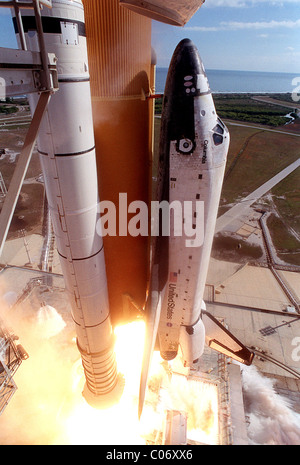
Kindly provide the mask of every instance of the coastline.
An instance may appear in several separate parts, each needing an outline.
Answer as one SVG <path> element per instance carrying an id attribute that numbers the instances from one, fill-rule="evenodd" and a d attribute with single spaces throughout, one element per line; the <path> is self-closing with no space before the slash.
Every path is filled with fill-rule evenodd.
<path id="1" fill-rule="evenodd" d="M 228 70 L 206 69 L 208 80 L 213 94 L 218 93 L 222 94 L 226 93 L 230 94 L 234 93 L 245 94 L 263 94 L 290 93 L 294 92 L 297 85 L 300 81 L 300 73 L 278 73 L 263 71 L 244 71 Z M 168 68 L 160 67 L 156 67 L 156 92 L 163 92 L 167 75 Z M 298 82 L 295 84 L 295 78 Z"/>

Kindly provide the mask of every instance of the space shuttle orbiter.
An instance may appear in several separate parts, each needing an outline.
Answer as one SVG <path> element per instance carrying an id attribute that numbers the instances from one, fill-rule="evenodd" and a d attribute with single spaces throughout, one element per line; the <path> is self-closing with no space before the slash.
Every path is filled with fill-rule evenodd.
<path id="1" fill-rule="evenodd" d="M 161 210 L 160 217 L 152 219 L 158 223 L 159 233 L 154 247 L 150 289 L 147 305 L 147 333 L 141 382 L 139 414 L 141 412 L 151 354 L 155 344 L 159 346 L 160 353 L 163 359 L 172 361 L 180 352 L 184 366 L 190 366 L 199 359 L 203 352 L 205 342 L 211 347 L 245 364 L 251 364 L 254 355 L 206 310 L 203 298 L 213 238 L 229 143 L 229 133 L 227 128 L 217 115 L 204 67 L 195 45 L 188 39 L 184 39 L 178 45 L 173 55 L 169 69 L 164 95 L 160 142 L 157 199 L 161 203 L 166 202 L 170 207 L 168 211 Z M 169 214 L 169 231 L 163 231 L 164 214 Z"/>

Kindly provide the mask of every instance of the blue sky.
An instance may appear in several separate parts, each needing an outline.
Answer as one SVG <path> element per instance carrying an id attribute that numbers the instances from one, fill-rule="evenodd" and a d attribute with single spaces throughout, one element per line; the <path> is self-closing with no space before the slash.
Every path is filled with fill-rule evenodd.
<path id="1" fill-rule="evenodd" d="M 195 42 L 206 68 L 214 69 L 244 70 L 257 71 L 288 72 L 300 75 L 300 0 L 207 0 L 204 4 L 187 24 L 184 28 L 167 25 L 153 20 L 152 42 L 157 55 L 158 66 L 168 66 L 173 52 L 178 42 L 186 36 Z M 0 47 L 16 47 L 10 13 L 8 9 L 0 9 Z"/>
<path id="2" fill-rule="evenodd" d="M 186 37 L 192 39 L 198 49 L 206 68 L 211 69 L 219 69 L 261 71 L 300 73 L 300 0 L 207 0 L 204 4 L 183 28 L 166 25 L 153 21 L 153 46 L 157 54 L 158 66 L 168 66 L 173 51 L 180 40 Z"/>

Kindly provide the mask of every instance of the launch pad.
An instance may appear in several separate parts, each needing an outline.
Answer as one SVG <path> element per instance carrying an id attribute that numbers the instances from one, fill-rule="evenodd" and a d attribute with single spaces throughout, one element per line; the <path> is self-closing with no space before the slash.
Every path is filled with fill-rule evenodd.
<path id="1" fill-rule="evenodd" d="M 185 430 L 180 434 L 186 434 L 187 444 L 247 444 L 247 436 L 244 409 L 242 398 L 242 389 L 240 369 L 239 365 L 228 364 L 228 358 L 206 347 L 203 357 L 192 372 L 181 368 L 181 373 L 177 362 L 174 366 L 174 372 L 171 387 L 176 383 L 176 398 L 161 406 L 161 398 L 165 398 L 167 390 L 166 381 L 157 383 L 155 379 L 150 379 L 150 388 L 146 400 L 146 408 L 150 406 L 151 410 L 159 412 L 161 429 L 155 429 L 144 438 L 148 445 L 161 445 L 166 439 L 166 429 L 171 417 L 169 412 L 179 410 L 185 424 Z M 75 335 L 62 275 L 43 272 L 38 270 L 15 267 L 6 267 L 0 272 L 1 282 L 5 284 L 5 294 L 10 301 L 10 318 L 19 320 L 22 324 L 23 319 L 29 320 L 39 333 L 38 338 L 39 342 L 48 341 L 57 346 L 57 354 L 68 353 L 68 359 L 75 361 L 78 357 L 77 349 L 74 340 Z M 17 383 L 19 388 L 16 395 L 20 402 L 26 404 L 25 399 L 27 391 L 23 384 L 28 377 L 34 380 L 37 373 L 31 373 L 31 367 L 23 365 L 23 376 Z M 39 320 L 41 302 L 50 309 L 54 307 L 57 313 L 45 312 L 43 320 Z M 14 402 L 6 411 L 6 415 L 1 417 L 4 425 L 14 414 Z M 194 393 L 195 401 L 186 403 L 187 398 L 191 399 L 190 392 Z M 43 441 L 41 433 L 41 438 L 35 437 L 36 442 Z M 192 421 L 191 432 L 186 427 L 190 427 L 190 421 Z M 212 401 L 217 401 L 213 410 Z M 70 368 L 71 364 L 67 363 L 66 370 Z M 16 294 L 11 294 L 12 288 Z M 33 360 L 36 354 L 31 354 Z M 205 395 L 210 392 L 210 398 Z M 98 403 L 95 408 L 101 408 Z M 137 415 L 137 410 L 131 414 Z M 15 285 L 18 280 L 19 288 Z M 56 335 L 55 327 L 58 331 Z M 108 404 L 105 409 L 109 408 Z"/>
<path id="2" fill-rule="evenodd" d="M 57 265 L 55 274 L 18 266 L 3 268 L 0 274 L 2 286 L 6 285 L 3 294 L 9 302 L 11 317 L 23 318 L 32 322 L 40 333 L 40 337 L 52 335 L 49 341 L 57 347 L 56 357 L 67 353 L 65 370 L 71 369 L 72 364 L 79 358 L 74 338 L 75 334 L 63 278 Z M 217 412 L 214 417 L 207 407 L 209 403 L 203 408 L 195 402 L 187 414 L 187 406 L 182 404 L 182 399 L 173 404 L 172 411 L 180 410 L 180 421 L 187 425 L 188 419 L 194 416 L 206 431 L 212 428 L 213 418 L 217 419 L 217 429 L 214 435 L 209 439 L 198 431 L 191 433 L 185 428 L 187 444 L 204 444 L 209 440 L 217 444 L 248 444 L 247 427 L 247 416 L 244 405 L 241 370 L 239 365 L 227 362 L 231 360 L 207 347 L 199 362 L 191 372 L 184 371 L 174 376 L 183 380 L 185 384 L 189 379 L 198 386 L 198 392 L 203 394 L 207 385 L 212 389 L 213 395 L 217 397 Z M 288 331 L 291 335 L 296 329 L 295 322 L 290 328 L 286 326 L 273 335 L 264 337 L 258 332 L 264 323 L 259 313 L 254 312 L 256 326 L 249 330 L 249 323 L 252 319 L 250 311 L 226 308 L 225 314 L 220 306 L 213 310 L 215 316 L 221 317 L 232 326 L 231 317 L 236 323 L 235 332 L 243 331 L 246 343 L 252 343 L 259 335 L 261 347 L 264 339 L 268 344 L 268 352 L 275 354 L 275 348 L 279 346 L 286 347 L 283 353 L 288 354 Z M 254 363 L 263 372 L 269 373 L 276 378 L 279 391 L 294 399 L 294 407 L 297 412 L 300 408 L 299 395 L 300 381 L 290 376 L 277 366 L 267 361 L 263 362 L 256 356 Z M 23 405 L 23 415 L 27 396 L 26 379 L 36 379 L 37 373 L 32 371 L 27 360 L 16 374 L 16 383 L 19 388 L 1 418 L 2 423 L 11 422 L 15 411 L 14 403 Z M 223 280 L 228 287 L 231 281 L 232 293 L 234 288 L 240 289 L 241 285 L 237 277 L 243 278 L 243 274 L 235 273 L 239 268 L 237 265 L 227 264 L 212 260 L 211 271 L 217 266 L 221 274 L 215 275 L 219 281 Z M 66 325 L 57 333 L 47 330 L 47 320 L 36 325 L 37 317 L 42 303 L 55 309 Z M 160 428 L 156 428 L 143 439 L 150 445 L 163 443 L 167 436 L 166 429 L 168 422 L 175 415 L 168 413 L 169 406 L 161 412 Z M 156 402 L 166 392 L 165 385 L 155 385 Z M 40 430 L 29 442 L 44 443 L 43 434 Z M 21 249 L 14 258 L 15 262 L 27 258 Z M 264 313 L 264 322 L 271 321 L 276 316 Z M 46 378 L 51 375 L 51 367 L 49 373 L 44 379 L 45 389 L 50 380 Z M 209 421 L 206 425 L 202 421 L 202 412 Z M 153 390 L 145 402 L 153 401 Z M 50 313 L 48 323 L 50 329 L 52 319 Z M 22 338 L 23 345 L 27 348 L 26 341 Z M 56 404 L 58 410 L 62 397 Z M 19 372 L 24 375 L 18 379 Z M 283 355 L 276 355 L 283 360 Z M 12 444 L 16 439 L 10 438 Z M 34 358 L 34 354 L 30 354 L 30 358 Z M 46 391 L 45 398 L 50 395 Z M 178 372 L 176 365 L 173 370 Z M 183 394 L 183 399 L 189 398 Z M 28 404 L 28 410 L 33 407 Z M 26 412 L 30 419 L 30 412 Z M 245 317 L 249 315 L 250 321 Z M 133 415 L 138 412 L 131 411 Z M 230 279 L 231 274 L 235 279 Z M 19 301 L 19 305 L 13 304 Z M 282 342 L 278 343 L 280 337 Z"/>

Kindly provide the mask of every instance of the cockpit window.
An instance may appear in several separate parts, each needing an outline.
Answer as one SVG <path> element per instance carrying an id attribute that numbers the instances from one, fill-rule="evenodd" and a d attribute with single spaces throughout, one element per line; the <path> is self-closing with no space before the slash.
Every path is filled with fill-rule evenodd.
<path id="1" fill-rule="evenodd" d="M 214 133 L 213 136 L 213 140 L 215 145 L 219 145 L 222 144 L 223 140 L 223 136 L 217 133 Z"/>
<path id="2" fill-rule="evenodd" d="M 222 120 L 218 117 L 219 118 L 217 118 L 220 125 L 224 128 L 225 128 L 225 126 Z"/>
<path id="3" fill-rule="evenodd" d="M 224 133 L 224 129 L 220 126 L 222 125 L 217 124 L 214 128 L 213 130 L 215 133 L 222 134 Z"/>

